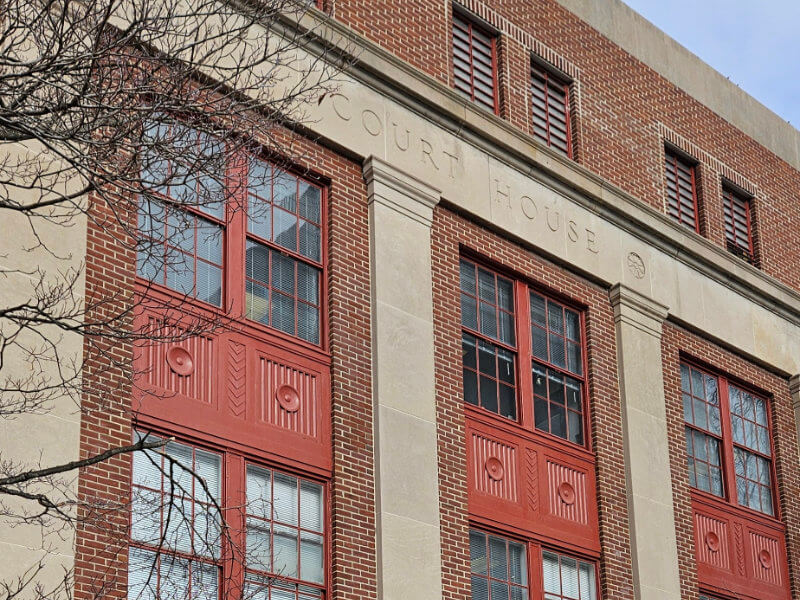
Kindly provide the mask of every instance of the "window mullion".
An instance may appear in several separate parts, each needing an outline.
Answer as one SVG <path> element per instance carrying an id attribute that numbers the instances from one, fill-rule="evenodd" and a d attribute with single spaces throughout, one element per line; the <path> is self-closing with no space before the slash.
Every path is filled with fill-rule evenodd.
<path id="1" fill-rule="evenodd" d="M 729 390 L 728 381 L 724 378 L 718 377 L 720 416 L 722 431 L 722 447 L 724 479 L 724 496 L 731 504 L 738 504 L 736 492 L 736 481 L 733 446 L 732 429 L 729 401 Z"/>
<path id="2" fill-rule="evenodd" d="M 516 280 L 515 285 L 515 320 L 518 354 L 517 364 L 518 378 L 518 409 L 520 416 L 520 423 L 527 430 L 533 431 L 534 427 L 532 369 L 532 346 L 530 308 L 530 296 L 528 286 Z"/>

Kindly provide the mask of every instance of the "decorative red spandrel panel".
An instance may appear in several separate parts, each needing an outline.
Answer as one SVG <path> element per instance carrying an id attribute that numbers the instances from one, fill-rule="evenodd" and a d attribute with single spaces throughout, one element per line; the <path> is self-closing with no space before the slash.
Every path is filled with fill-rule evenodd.
<path id="1" fill-rule="evenodd" d="M 586 473 L 569 466 L 548 461 L 547 464 L 550 513 L 561 518 L 584 525 L 588 523 L 587 506 Z"/>
<path id="2" fill-rule="evenodd" d="M 729 536 L 729 526 L 727 521 L 716 519 L 696 512 L 695 517 L 696 554 L 698 562 L 705 563 L 724 570 L 730 570 L 731 560 L 730 552 L 731 548 Z"/>
<path id="3" fill-rule="evenodd" d="M 319 400 L 316 377 L 298 369 L 265 356 L 259 356 L 257 379 L 257 403 L 261 420 L 271 425 L 310 437 L 317 437 L 319 412 L 318 408 Z"/>
<path id="4" fill-rule="evenodd" d="M 778 542 L 776 539 L 751 531 L 749 543 L 750 555 L 752 572 L 756 578 L 772 584 L 778 585 L 782 585 L 781 564 L 781 553 Z"/>
<path id="5" fill-rule="evenodd" d="M 330 368 L 326 357 L 306 356 L 284 341 L 268 339 L 261 333 L 244 327 L 241 332 L 221 328 L 209 334 L 172 342 L 143 342 L 137 346 L 134 371 L 139 374 L 134 393 L 135 406 L 142 421 L 153 420 L 159 424 L 235 441 L 244 450 L 304 466 L 327 471 L 331 468 L 330 435 Z M 162 318 L 151 313 L 138 316 L 137 322 L 141 327 L 164 328 Z"/>
<path id="6" fill-rule="evenodd" d="M 545 443 L 539 435 L 521 430 L 513 425 L 499 426 L 494 418 L 474 418 L 470 413 L 466 426 L 466 443 L 468 471 L 469 510 L 471 518 L 519 532 L 523 536 L 537 536 L 560 546 L 590 553 L 599 552 L 599 536 L 593 466 L 590 455 L 581 449 L 575 450 L 560 441 Z"/>
<path id="7" fill-rule="evenodd" d="M 473 432 L 471 437 L 473 462 L 471 463 L 473 480 L 477 491 L 516 503 L 518 499 L 517 464 L 517 451 L 515 447 L 505 444 Z"/>
<path id="8" fill-rule="evenodd" d="M 735 508 L 705 494 L 693 492 L 693 518 L 695 529 L 695 554 L 697 559 L 698 581 L 702 587 L 746 599 L 757 599 L 784 600 L 790 597 L 784 527 L 775 520 L 748 510 Z"/>
<path id="9" fill-rule="evenodd" d="M 195 336 L 181 339 L 186 333 L 186 329 L 177 324 L 167 322 L 154 316 L 149 316 L 147 322 L 148 331 L 153 332 L 154 336 L 167 340 L 178 340 L 173 342 L 140 344 L 138 352 L 143 353 L 143 357 L 136 357 L 141 368 L 136 371 L 142 374 L 145 384 L 167 396 L 178 394 L 210 405 L 213 399 L 212 380 L 216 357 L 216 346 L 214 338 L 203 336 Z"/>

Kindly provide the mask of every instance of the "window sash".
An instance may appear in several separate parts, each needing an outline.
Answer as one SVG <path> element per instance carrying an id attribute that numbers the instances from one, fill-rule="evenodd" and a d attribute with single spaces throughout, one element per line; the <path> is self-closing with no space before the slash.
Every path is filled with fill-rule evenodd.
<path id="1" fill-rule="evenodd" d="M 200 580 L 209 583 L 204 589 L 186 597 L 216 600 L 223 575 L 231 576 L 231 550 L 222 542 L 220 520 L 213 518 L 214 534 L 208 536 L 209 527 L 197 518 L 215 510 L 213 502 L 222 509 L 241 506 L 240 498 L 246 498 L 245 510 L 237 510 L 228 525 L 234 543 L 240 536 L 244 545 L 247 583 L 258 595 L 260 587 L 277 586 L 274 597 L 293 597 L 297 600 L 322 599 L 326 590 L 327 549 L 326 496 L 324 485 L 289 473 L 241 460 L 242 474 L 226 475 L 223 454 L 180 442 L 169 441 L 163 450 L 138 451 L 133 454 L 132 509 L 130 540 L 129 590 L 144 599 L 157 598 L 159 591 L 164 589 L 164 564 L 181 571 L 170 570 L 170 586 L 188 590 Z M 176 503 L 184 508 L 175 528 L 165 526 L 167 508 Z M 250 536 L 253 532 L 266 532 L 267 563 L 256 562 L 265 554 Z M 151 498 L 155 504 L 145 513 L 142 498 Z M 210 540 L 206 545 L 194 542 L 197 536 Z M 147 441 L 161 441 L 158 436 L 146 434 Z M 172 457 L 179 465 L 173 465 L 162 454 Z M 173 529 L 178 543 L 171 543 Z M 233 488 L 224 490 L 223 481 Z M 136 441 L 145 436 L 136 432 Z"/>
<path id="2" fill-rule="evenodd" d="M 542 558 L 544 600 L 597 600 L 596 565 L 592 562 L 585 561 L 566 555 L 543 549 Z"/>
<path id="3" fill-rule="evenodd" d="M 523 600 L 528 598 L 527 551 L 525 544 L 497 535 L 489 534 L 476 529 L 470 529 L 470 551 L 472 594 L 472 600 Z"/>
<path id="4" fill-rule="evenodd" d="M 767 399 L 751 393 L 732 383 L 724 377 L 711 375 L 689 363 L 681 361 L 680 365 L 681 375 L 681 389 L 684 400 L 684 415 L 687 455 L 690 483 L 693 488 L 713 494 L 731 504 L 754 510 L 771 517 L 777 516 L 773 489 L 773 477 L 771 421 Z M 718 393 L 721 429 L 716 435 L 708 429 L 708 423 L 695 424 L 689 418 L 686 409 L 687 390 L 690 390 L 696 406 L 695 383 L 699 380 L 716 382 Z M 713 453 L 708 452 L 709 440 L 715 440 L 719 447 L 719 465 L 721 469 L 721 486 L 716 489 L 709 489 L 698 483 L 697 466 L 708 465 L 711 473 Z M 698 462 L 698 440 L 705 442 L 705 452 Z"/>

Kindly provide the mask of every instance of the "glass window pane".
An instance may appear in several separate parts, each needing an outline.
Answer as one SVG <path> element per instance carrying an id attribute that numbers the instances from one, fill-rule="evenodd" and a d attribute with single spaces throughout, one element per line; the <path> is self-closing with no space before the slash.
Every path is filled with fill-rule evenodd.
<path id="1" fill-rule="evenodd" d="M 297 218 L 296 216 L 278 208 L 273 209 L 273 216 L 274 242 L 283 247 L 292 251 L 297 250 Z"/>
<path id="2" fill-rule="evenodd" d="M 216 566 L 192 561 L 191 566 L 192 574 L 191 578 L 192 588 L 191 600 L 216 600 L 219 596 L 219 570 Z"/>
<path id="3" fill-rule="evenodd" d="M 596 587 L 596 580 L 595 576 L 594 565 L 588 563 L 580 562 L 580 578 L 581 600 L 597 600 Z"/>
<path id="4" fill-rule="evenodd" d="M 502 312 L 499 312 L 499 340 L 511 346 L 515 345 L 514 321 L 513 314 Z"/>
<path id="5" fill-rule="evenodd" d="M 579 580 L 576 560 L 562 555 L 561 563 L 562 594 L 570 598 L 579 598 Z"/>
<path id="6" fill-rule="evenodd" d="M 486 544 L 486 535 L 480 531 L 470 530 L 470 549 L 471 571 L 478 574 L 487 575 Z"/>
<path id="7" fill-rule="evenodd" d="M 270 524 L 263 521 L 247 518 L 247 525 L 246 536 L 247 566 L 250 568 L 265 571 L 272 571 L 271 558 Z"/>
<path id="8" fill-rule="evenodd" d="M 546 400 L 536 397 L 534 401 L 535 419 L 535 425 L 537 429 L 544 431 L 549 431 L 549 420 L 548 403 Z"/>
<path id="9" fill-rule="evenodd" d="M 547 302 L 548 322 L 548 327 L 551 332 L 564 335 L 563 312 L 562 308 L 558 305 L 549 301 Z"/>
<path id="10" fill-rule="evenodd" d="M 482 340 L 479 340 L 479 369 L 481 373 L 492 377 L 496 377 L 496 361 L 495 346 Z"/>
<path id="11" fill-rule="evenodd" d="M 527 573 L 526 554 L 524 545 L 512 542 L 509 542 L 510 582 L 527 586 Z"/>
<path id="12" fill-rule="evenodd" d="M 506 311 L 513 313 L 514 308 L 513 295 L 513 284 L 509 280 L 499 277 L 498 278 L 497 285 L 498 303 L 497 301 L 498 306 Z"/>
<path id="13" fill-rule="evenodd" d="M 566 367 L 565 343 L 564 339 L 551 333 L 549 334 L 550 350 L 550 361 L 555 365 L 562 368 Z"/>
<path id="14" fill-rule="evenodd" d="M 496 581 L 491 581 L 491 600 L 505 600 L 509 599 L 509 587 L 507 583 Z"/>
<path id="15" fill-rule="evenodd" d="M 194 260 L 192 256 L 183 253 L 173 248 L 168 248 L 166 254 L 166 285 L 172 289 L 186 295 L 192 295 L 194 288 Z"/>
<path id="16" fill-rule="evenodd" d="M 534 394 L 543 397 L 547 397 L 547 382 L 546 369 L 537 363 L 533 363 L 532 367 L 532 371 Z"/>
<path id="17" fill-rule="evenodd" d="M 276 171 L 273 180 L 273 201 L 274 205 L 293 213 L 297 212 L 297 179 L 293 176 L 285 172 Z"/>
<path id="18" fill-rule="evenodd" d="M 514 388 L 502 384 L 498 386 L 499 390 L 499 414 L 504 417 L 508 418 L 512 420 L 516 420 L 516 397 Z"/>
<path id="19" fill-rule="evenodd" d="M 222 269 L 204 262 L 198 261 L 197 268 L 196 297 L 200 300 L 217 306 L 221 306 L 222 276 Z"/>
<path id="20" fill-rule="evenodd" d="M 273 536 L 273 568 L 274 572 L 286 577 L 298 578 L 298 567 L 297 530 L 292 528 L 276 525 L 275 524 Z"/>
<path id="21" fill-rule="evenodd" d="M 298 521 L 298 482 L 297 478 L 281 473 L 274 473 L 274 479 L 273 518 L 277 521 L 288 524 L 297 525 Z"/>
<path id="22" fill-rule="evenodd" d="M 248 232 L 268 240 L 272 240 L 272 208 L 271 204 L 264 200 L 252 196 L 248 196 L 247 219 L 247 226 Z"/>
<path id="23" fill-rule="evenodd" d="M 533 326 L 532 329 L 532 352 L 534 357 L 544 360 L 548 360 L 547 343 L 547 335 L 544 329 Z"/>
<path id="24" fill-rule="evenodd" d="M 319 227 L 304 221 L 300 221 L 299 232 L 299 253 L 316 262 L 321 262 L 321 231 Z"/>
<path id="25" fill-rule="evenodd" d="M 478 378 L 477 374 L 473 371 L 469 370 L 465 368 L 463 372 L 464 398 L 467 403 L 477 406 L 478 404 L 478 388 L 477 384 Z"/>
<path id="26" fill-rule="evenodd" d="M 514 363 L 514 354 L 501 348 L 497 348 L 497 358 L 498 378 L 502 381 L 511 385 L 513 385 L 515 380 Z"/>
<path id="27" fill-rule="evenodd" d="M 129 547 L 128 570 L 128 586 L 127 595 L 130 600 L 155 600 L 157 597 L 157 584 L 158 578 L 156 566 L 157 562 L 156 553 L 147 551 L 136 547 Z"/>
<path id="28" fill-rule="evenodd" d="M 298 303 L 297 307 L 298 311 L 298 326 L 297 335 L 301 338 L 314 344 L 318 344 L 320 340 L 319 309 L 304 303 Z"/>
<path id="29" fill-rule="evenodd" d="M 462 359 L 464 367 L 468 367 L 473 369 L 477 369 L 477 358 L 476 347 L 477 341 L 475 337 L 467 333 L 462 333 Z"/>
<path id="30" fill-rule="evenodd" d="M 567 438 L 566 423 L 566 412 L 564 407 L 551 403 L 550 406 L 550 431 L 552 434 L 563 438 Z"/>
<path id="31" fill-rule="evenodd" d="M 498 411 L 497 384 L 495 380 L 484 376 L 480 376 L 480 402 L 482 407 L 489 411 L 497 413 Z"/>
<path id="32" fill-rule="evenodd" d="M 578 444 L 583 444 L 583 423 L 582 416 L 578 413 L 568 411 L 568 425 L 569 429 L 568 440 Z"/>
<path id="33" fill-rule="evenodd" d="M 706 410 L 706 404 L 701 400 L 695 398 L 694 403 L 694 424 L 700 428 L 704 429 L 708 429 L 708 422 Z"/>
<path id="34" fill-rule="evenodd" d="M 306 481 L 302 481 L 300 491 L 300 526 L 305 529 L 321 532 L 323 531 L 323 488 L 318 484 Z"/>
<path id="35" fill-rule="evenodd" d="M 561 580 L 558 556 L 552 553 L 546 551 L 542 553 L 543 557 L 543 581 L 544 591 L 560 595 L 561 593 Z"/>
<path id="36" fill-rule="evenodd" d="M 489 573 L 492 578 L 504 580 L 508 580 L 508 560 L 505 540 L 494 536 L 489 536 Z"/>
<path id="37" fill-rule="evenodd" d="M 580 340 L 580 319 L 579 314 L 573 311 L 567 309 L 565 310 L 566 318 L 566 337 L 579 343 Z"/>
<path id="38" fill-rule="evenodd" d="M 321 192 L 319 188 L 300 179 L 299 187 L 300 191 L 300 216 L 303 218 L 318 224 L 321 222 L 320 216 L 321 214 Z"/>
<path id="39" fill-rule="evenodd" d="M 300 578 L 304 580 L 320 584 L 324 582 L 324 549 L 322 536 L 312 534 L 304 532 L 301 533 L 300 552 Z"/>
<path id="40" fill-rule="evenodd" d="M 471 579 L 471 587 L 472 591 L 471 596 L 472 600 L 489 600 L 488 584 L 488 580 L 482 577 L 478 577 L 473 575 Z"/>
<path id="41" fill-rule="evenodd" d="M 480 331 L 485 335 L 492 338 L 498 339 L 497 324 L 497 312 L 495 306 L 481 301 L 480 304 Z"/>
<path id="42" fill-rule="evenodd" d="M 295 334 L 295 318 L 294 309 L 295 303 L 293 298 L 284 295 L 274 290 L 271 295 L 271 323 L 272 327 L 293 335 Z"/>
<path id="43" fill-rule="evenodd" d="M 267 324 L 269 320 L 269 292 L 268 288 L 248 281 L 246 283 L 246 298 L 247 318 Z"/>
<path id="44" fill-rule="evenodd" d="M 683 392 L 687 394 L 691 392 L 691 388 L 689 372 L 689 367 L 685 365 L 681 365 L 680 369 L 681 375 L 681 388 Z"/>
<path id="45" fill-rule="evenodd" d="M 544 327 L 546 323 L 545 312 L 545 302 L 544 298 L 532 292 L 530 296 L 531 310 L 531 318 L 532 322 Z"/>
<path id="46" fill-rule="evenodd" d="M 567 342 L 568 354 L 568 366 L 569 370 L 581 376 L 583 367 L 582 360 L 581 346 L 579 344 L 572 342 Z"/>
<path id="47" fill-rule="evenodd" d="M 483 301 L 496 305 L 495 274 L 480 268 L 478 270 L 479 294 L 479 298 Z"/>
<path id="48" fill-rule="evenodd" d="M 472 297 L 462 293 L 461 296 L 461 321 L 463 326 L 475 330 L 478 328 L 477 310 L 477 301 Z"/>
<path id="49" fill-rule="evenodd" d="M 298 261 L 297 264 L 297 294 L 299 298 L 315 305 L 319 305 L 319 279 L 320 271 L 314 267 Z"/>
<path id="50" fill-rule="evenodd" d="M 473 296 L 477 294 L 476 287 L 476 270 L 474 265 L 461 259 L 460 264 L 460 289 Z"/>

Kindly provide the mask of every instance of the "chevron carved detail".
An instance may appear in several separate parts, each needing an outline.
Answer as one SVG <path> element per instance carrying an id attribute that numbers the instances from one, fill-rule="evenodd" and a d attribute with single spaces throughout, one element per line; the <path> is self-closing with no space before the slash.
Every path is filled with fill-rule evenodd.
<path id="1" fill-rule="evenodd" d="M 539 506 L 537 468 L 537 453 L 533 450 L 527 447 L 526 452 L 525 468 L 526 480 L 526 495 L 529 509 L 535 512 L 539 512 Z"/>
<path id="2" fill-rule="evenodd" d="M 740 523 L 736 523 L 734 529 L 735 540 L 737 560 L 737 564 L 739 575 L 744 576 L 745 574 L 745 563 L 744 540 L 742 525 Z"/>
<path id="3" fill-rule="evenodd" d="M 228 405 L 230 413 L 234 416 L 240 418 L 245 417 L 246 350 L 245 345 L 235 342 L 228 343 L 227 365 L 228 369 L 227 386 Z"/>

